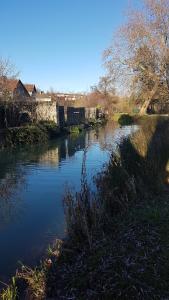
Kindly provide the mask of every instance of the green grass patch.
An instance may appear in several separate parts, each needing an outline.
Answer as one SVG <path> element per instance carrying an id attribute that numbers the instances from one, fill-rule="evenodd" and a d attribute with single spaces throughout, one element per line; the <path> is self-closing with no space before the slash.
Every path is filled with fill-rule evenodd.
<path id="1" fill-rule="evenodd" d="M 78 125 L 73 125 L 68 127 L 70 134 L 77 135 L 82 132 L 85 128 L 85 125 L 84 124 L 80 124 Z"/>

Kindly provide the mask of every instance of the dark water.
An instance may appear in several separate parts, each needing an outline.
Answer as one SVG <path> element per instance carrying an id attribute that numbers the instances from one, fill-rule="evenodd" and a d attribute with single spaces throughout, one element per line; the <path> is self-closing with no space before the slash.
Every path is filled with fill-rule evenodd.
<path id="1" fill-rule="evenodd" d="M 109 149 L 117 144 L 124 137 L 130 134 L 136 128 L 132 127 L 124 127 L 120 129 L 116 129 L 109 125 L 96 131 L 94 130 L 83 133 L 76 137 L 71 137 L 61 138 L 46 145 L 38 145 L 25 148 L 18 148 L 14 150 L 6 150 L 0 152 L 0 281 L 6 281 L 15 271 L 18 266 L 18 261 L 31 265 L 36 264 L 39 258 L 44 252 L 50 242 L 57 237 L 59 238 L 64 236 L 65 232 L 63 205 L 62 201 L 66 185 L 74 186 L 74 189 L 78 190 L 80 186 L 80 182 L 81 168 L 84 148 L 88 146 L 87 161 L 87 172 L 88 180 L 92 183 L 92 178 L 109 158 Z"/>

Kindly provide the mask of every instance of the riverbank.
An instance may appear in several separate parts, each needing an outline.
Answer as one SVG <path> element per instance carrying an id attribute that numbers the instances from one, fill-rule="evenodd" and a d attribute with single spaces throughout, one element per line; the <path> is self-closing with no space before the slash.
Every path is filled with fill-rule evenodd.
<path id="1" fill-rule="evenodd" d="M 104 170 L 96 176 L 97 193 L 93 195 L 87 182 L 85 170 L 86 152 L 84 154 L 81 191 L 75 195 L 69 192 L 65 196 L 64 202 L 67 224 L 67 238 L 64 242 L 58 241 L 48 249 L 48 255 L 41 266 L 33 270 L 24 266 L 17 276 L 18 280 L 26 283 L 27 287 L 28 299 L 87 299 L 161 299 L 169 297 L 168 273 L 169 261 L 167 248 L 169 247 L 168 230 L 169 207 L 168 202 L 168 174 L 167 170 L 169 155 L 169 123 L 167 119 L 159 122 L 147 122 L 142 124 L 142 128 L 129 139 L 124 141 L 120 146 L 117 154 L 112 153 L 110 160 Z M 18 294 L 20 285 L 14 284 L 7 290 L 11 293 L 17 288 Z"/>
<path id="2" fill-rule="evenodd" d="M 88 122 L 89 123 L 79 125 L 63 127 L 64 128 L 59 128 L 55 122 L 49 121 L 42 121 L 36 124 L 29 125 L 20 127 L 8 128 L 1 130 L 0 131 L 0 148 L 12 147 L 16 147 L 18 145 L 27 145 L 41 143 L 45 143 L 49 140 L 54 139 L 58 137 L 70 134 L 77 134 L 83 130 L 85 129 L 92 128 L 105 124 L 105 120 L 94 120 L 96 121 Z"/>
<path id="3" fill-rule="evenodd" d="M 154 123 L 158 122 L 160 120 L 168 120 L 169 116 L 169 115 L 165 114 L 164 115 L 158 114 L 146 115 L 148 114 L 142 115 L 137 114 L 119 113 L 115 113 L 110 117 L 111 121 L 118 123 L 121 126 L 136 124 L 141 125 L 145 123 L 148 119 L 149 124 L 150 122 L 150 121 Z"/>

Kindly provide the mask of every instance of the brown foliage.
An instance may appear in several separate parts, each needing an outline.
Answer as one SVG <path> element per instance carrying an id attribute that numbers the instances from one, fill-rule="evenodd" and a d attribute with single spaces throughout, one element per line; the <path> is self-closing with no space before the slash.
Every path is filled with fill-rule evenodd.
<path id="1" fill-rule="evenodd" d="M 136 90 L 139 95 L 141 94 L 144 101 L 144 105 L 141 111 L 142 113 L 146 112 L 148 106 L 152 98 L 159 88 L 162 82 L 168 97 L 169 87 L 169 4 L 168 0 L 145 0 L 142 8 L 128 11 L 127 22 L 119 29 L 112 45 L 105 51 L 104 56 L 105 62 L 109 75 L 116 79 L 117 84 L 121 83 L 124 89 L 124 84 L 132 90 Z"/>
<path id="2" fill-rule="evenodd" d="M 9 59 L 5 59 L 0 57 L 0 97 L 3 96 L 3 99 L 9 97 L 9 96 L 10 95 L 6 94 L 8 81 L 9 78 L 12 79 L 18 78 L 17 77 L 19 73 L 17 72 L 15 67 L 14 64 L 11 63 Z"/>

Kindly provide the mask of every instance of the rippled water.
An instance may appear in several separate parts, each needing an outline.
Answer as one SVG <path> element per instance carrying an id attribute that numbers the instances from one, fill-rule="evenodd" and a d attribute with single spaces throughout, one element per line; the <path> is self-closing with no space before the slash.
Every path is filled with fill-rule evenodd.
<path id="1" fill-rule="evenodd" d="M 51 241 L 56 237 L 63 237 L 65 233 L 65 229 L 63 207 L 62 201 L 66 185 L 69 184 L 78 190 L 80 186 L 81 167 L 83 156 L 83 150 L 88 147 L 86 168 L 88 179 L 92 185 L 92 178 L 109 158 L 110 152 L 110 148 L 114 147 L 126 136 L 137 129 L 129 126 L 116 129 L 109 125 L 104 128 L 85 132 L 76 137 L 71 136 L 53 141 L 46 145 L 39 145 L 2 151 L 0 153 L 0 280 L 4 281 L 14 274 L 19 262 L 31 265 L 36 263 Z"/>

